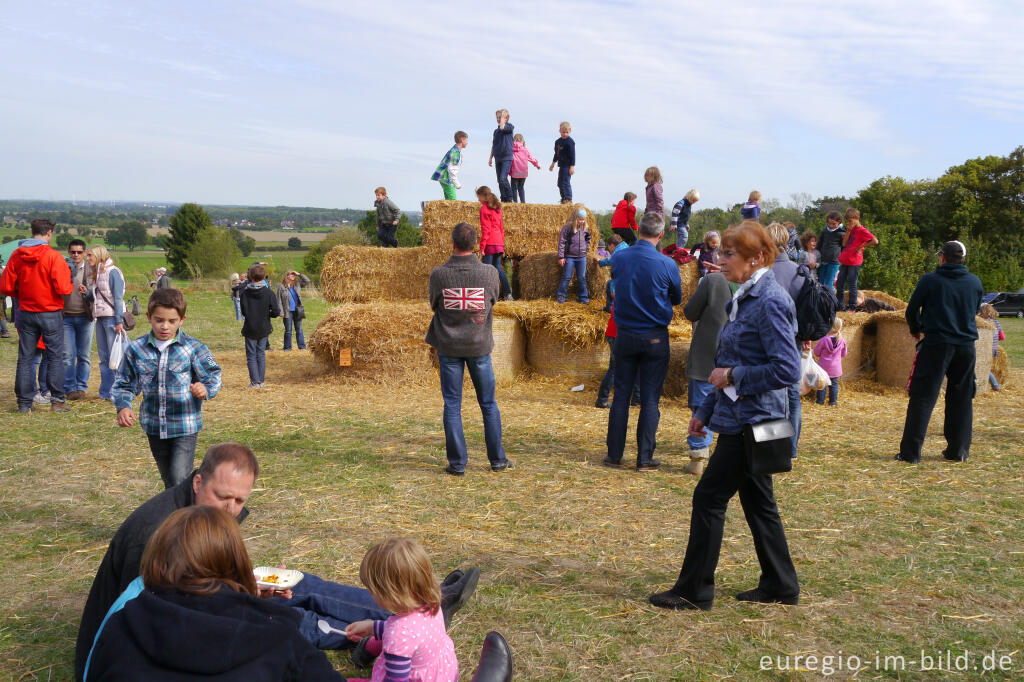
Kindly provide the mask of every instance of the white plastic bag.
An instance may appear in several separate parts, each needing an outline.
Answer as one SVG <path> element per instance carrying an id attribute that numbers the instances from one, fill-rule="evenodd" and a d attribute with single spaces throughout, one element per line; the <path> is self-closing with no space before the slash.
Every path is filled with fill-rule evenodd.
<path id="1" fill-rule="evenodd" d="M 802 396 L 812 391 L 822 390 L 830 385 L 831 380 L 827 372 L 814 361 L 811 351 L 805 351 L 801 365 L 801 375 L 799 387 L 799 391 Z"/>
<path id="2" fill-rule="evenodd" d="M 128 335 L 124 331 L 116 335 L 111 345 L 110 353 L 108 361 L 108 367 L 112 370 L 117 371 L 123 359 L 125 350 L 130 342 Z"/>

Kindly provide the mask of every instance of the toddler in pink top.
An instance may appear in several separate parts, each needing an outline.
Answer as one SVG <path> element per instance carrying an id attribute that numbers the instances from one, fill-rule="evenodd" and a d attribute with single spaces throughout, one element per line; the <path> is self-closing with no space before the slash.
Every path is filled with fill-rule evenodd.
<path id="1" fill-rule="evenodd" d="M 370 636 L 367 648 L 368 653 L 380 653 L 374 665 L 370 682 L 458 682 L 458 665 L 453 643 L 446 632 L 440 605 L 441 594 L 438 581 L 434 577 L 430 561 L 422 547 L 413 538 L 392 537 L 370 548 L 360 565 L 360 578 L 377 604 L 395 614 L 383 621 L 364 620 L 352 623 L 346 628 L 347 637 L 354 642 Z"/>
<path id="2" fill-rule="evenodd" d="M 833 326 L 828 335 L 819 340 L 815 346 L 813 352 L 817 359 L 818 364 L 827 372 L 830 379 L 830 385 L 827 390 L 829 395 L 829 406 L 836 406 L 837 402 L 839 389 L 838 382 L 842 374 L 842 358 L 847 355 L 847 349 L 845 341 L 841 335 L 843 320 L 837 317 Z M 826 389 L 817 390 L 817 404 L 821 405 L 825 404 Z"/>

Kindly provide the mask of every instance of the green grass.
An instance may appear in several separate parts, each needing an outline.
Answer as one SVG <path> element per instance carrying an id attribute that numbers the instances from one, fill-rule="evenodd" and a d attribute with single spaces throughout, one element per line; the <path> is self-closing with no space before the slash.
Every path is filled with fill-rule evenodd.
<path id="1" fill-rule="evenodd" d="M 1024 366 L 1024 319 L 1020 319 L 1013 317 L 1002 317 L 998 320 L 1004 331 L 1006 337 L 1002 344 L 1006 350 L 1012 365 L 1017 367 Z"/>
<path id="2" fill-rule="evenodd" d="M 425 544 L 440 575 L 457 566 L 478 564 L 484 573 L 476 596 L 456 618 L 451 631 L 467 681 L 486 630 L 501 630 L 514 647 L 517 680 L 615 680 L 818 679 L 822 674 L 759 670 L 761 656 L 852 654 L 872 662 L 875 652 L 919 661 L 921 649 L 1011 655 L 1012 670 L 985 676 L 972 669 L 954 679 L 1020 679 L 1024 674 L 1023 474 L 1020 465 L 1020 425 L 1024 419 L 1024 373 L 1017 369 L 1007 391 L 977 398 L 971 462 L 960 467 L 941 460 L 942 405 L 936 406 L 921 466 L 897 466 L 890 460 L 900 436 L 906 399 L 900 391 L 844 386 L 838 411 L 806 403 L 800 460 L 792 473 L 776 477 L 775 488 L 802 589 L 800 608 L 739 604 L 732 596 L 756 584 L 759 569 L 740 506 L 734 499 L 727 514 L 714 611 L 670 614 L 648 606 L 646 595 L 672 585 L 685 549 L 694 479 L 682 473 L 688 410 L 680 401 L 663 401 L 658 444 L 664 470 L 648 476 L 601 467 L 608 412 L 593 408 L 593 392 L 569 393 L 569 381 L 535 380 L 498 388 L 506 447 L 517 468 L 500 476 L 487 471 L 479 414 L 470 393 L 463 409 L 471 462 L 465 478 L 443 477 L 444 449 L 439 388 L 395 379 L 375 385 L 316 374 L 307 353 L 269 353 L 267 391 L 247 391 L 241 338 L 227 294 L 191 289 L 185 330 L 205 341 L 226 372 L 224 389 L 206 405 L 199 449 L 233 438 L 256 449 L 262 467 L 243 532 L 255 564 L 285 563 L 349 584 L 358 584 L 358 565 L 366 548 L 386 534 L 414 534 Z M 0 588 L 0 679 L 68 679 L 78 621 L 89 585 L 111 536 L 130 511 L 159 490 L 159 479 L 140 430 L 116 428 L 112 407 L 95 399 L 75 403 L 70 414 L 13 414 L 14 343 L 0 341 L 0 373 L 8 383 L 0 417 Z M 909 666 L 903 671 L 863 669 L 857 679 L 947 679 Z M 141 274 L 158 254 L 131 254 L 118 259 L 127 272 Z M 327 307 L 312 295 L 306 303 L 311 332 Z M 1005 319 L 1008 341 L 1024 340 L 1024 325 Z M 343 655 L 330 655 L 341 672 L 356 675 Z M 270 344 L 280 349 L 280 322 Z"/>

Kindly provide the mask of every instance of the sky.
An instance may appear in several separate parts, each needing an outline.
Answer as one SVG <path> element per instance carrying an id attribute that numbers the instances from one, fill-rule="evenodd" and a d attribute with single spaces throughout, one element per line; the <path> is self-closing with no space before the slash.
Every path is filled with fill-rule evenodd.
<path id="1" fill-rule="evenodd" d="M 752 188 L 787 205 L 794 193 L 851 196 L 878 177 L 933 178 L 971 157 L 1007 154 L 1024 142 L 1024 4 L 1017 0 L 879 0 L 683 2 L 617 0 L 501 3 L 290 0 L 36 1 L 7 4 L 0 18 L 0 198 L 153 201 L 370 208 L 375 186 L 384 185 L 398 205 L 416 211 L 421 201 L 442 197 L 439 185 L 428 179 L 460 128 L 469 133 L 459 198 L 471 200 L 474 186 L 497 184 L 487 163 L 495 110 L 504 107 L 543 169 L 530 171 L 525 190 L 531 202 L 557 202 L 556 174 L 548 171 L 559 122 L 569 120 L 578 150 L 573 196 L 596 210 L 608 210 L 628 190 L 643 198 L 645 168 L 659 166 L 669 206 L 691 188 L 700 190 L 703 208 L 743 203 Z"/>

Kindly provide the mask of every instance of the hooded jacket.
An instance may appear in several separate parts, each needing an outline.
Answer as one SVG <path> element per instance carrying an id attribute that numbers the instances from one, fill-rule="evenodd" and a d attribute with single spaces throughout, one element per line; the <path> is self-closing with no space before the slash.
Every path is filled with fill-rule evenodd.
<path id="1" fill-rule="evenodd" d="M 635 219 L 636 211 L 636 207 L 624 199 L 620 201 L 616 207 L 612 217 L 611 224 L 612 229 L 623 228 L 629 228 L 635 231 L 639 228 Z"/>
<path id="2" fill-rule="evenodd" d="M 145 680 L 152 682 L 217 679 L 224 682 L 345 681 L 324 654 L 303 638 L 299 631 L 300 615 L 295 609 L 223 587 L 213 594 L 197 595 L 170 589 L 146 589 L 111 616 L 96 643 L 87 680 Z"/>
<path id="3" fill-rule="evenodd" d="M 500 253 L 504 251 L 503 214 L 501 208 L 491 209 L 486 203 L 482 203 L 480 209 L 479 218 L 480 216 L 481 236 L 479 242 L 479 249 L 481 254 Z M 487 247 L 496 247 L 487 252 Z"/>
<path id="4" fill-rule="evenodd" d="M 911 334 L 924 333 L 924 345 L 951 344 L 969 344 L 978 339 L 978 335 L 975 317 L 980 306 L 983 289 L 979 278 L 969 272 L 966 265 L 947 263 L 938 267 L 935 272 L 926 274 L 920 279 L 909 301 L 905 315 Z"/>
<path id="5" fill-rule="evenodd" d="M 260 339 L 268 336 L 272 332 L 271 317 L 281 317 L 281 307 L 277 296 L 271 292 L 265 281 L 255 282 L 250 281 L 242 291 L 240 297 L 240 305 L 244 320 L 241 333 L 245 338 L 254 339 Z"/>
<path id="6" fill-rule="evenodd" d="M 513 141 L 513 155 L 510 176 L 514 178 L 524 178 L 528 177 L 529 167 L 531 163 L 539 169 L 539 161 L 533 156 L 523 142 Z"/>
<path id="7" fill-rule="evenodd" d="M 17 298 L 19 309 L 28 312 L 51 312 L 63 310 L 65 297 L 72 292 L 72 287 L 69 269 L 62 255 L 50 247 L 49 243 L 41 239 L 32 238 L 23 240 L 18 248 L 14 250 L 0 280 L 0 291 L 3 295 Z"/>

